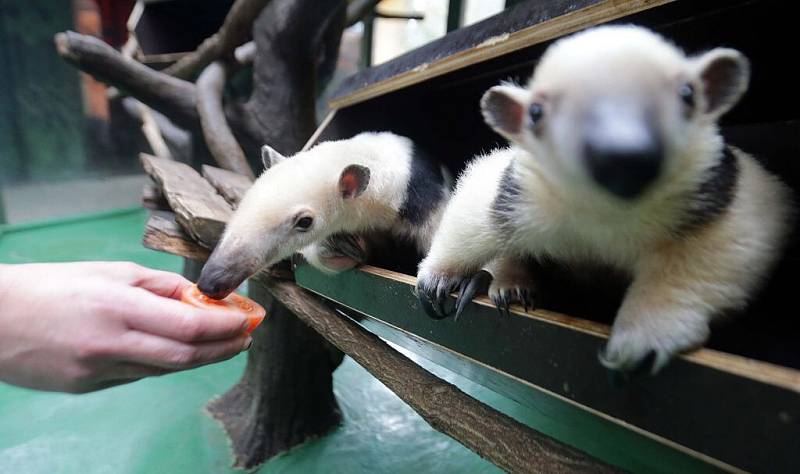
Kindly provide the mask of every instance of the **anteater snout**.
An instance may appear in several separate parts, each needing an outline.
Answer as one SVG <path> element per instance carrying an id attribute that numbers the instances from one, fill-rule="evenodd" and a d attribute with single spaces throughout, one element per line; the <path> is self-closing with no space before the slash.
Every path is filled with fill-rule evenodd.
<path id="1" fill-rule="evenodd" d="M 589 171 L 595 182 L 611 193 L 623 199 L 633 199 L 643 193 L 658 177 L 664 160 L 664 150 L 655 127 L 648 121 L 640 118 L 608 117 L 601 117 L 589 122 L 584 140 L 584 158 Z"/>
<path id="2" fill-rule="evenodd" d="M 207 296 L 216 299 L 223 299 L 241 285 L 253 272 L 248 265 L 244 265 L 232 263 L 228 264 L 217 258 L 213 254 L 204 267 L 199 278 L 197 285 L 200 291 Z"/>

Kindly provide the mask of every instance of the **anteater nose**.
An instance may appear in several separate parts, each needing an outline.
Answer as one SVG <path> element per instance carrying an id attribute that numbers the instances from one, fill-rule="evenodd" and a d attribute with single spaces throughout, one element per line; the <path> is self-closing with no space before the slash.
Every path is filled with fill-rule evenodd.
<path id="1" fill-rule="evenodd" d="M 611 193 L 623 199 L 632 199 L 643 193 L 658 177 L 664 158 L 664 152 L 657 125 L 657 121 L 646 107 L 639 107 L 636 101 L 624 100 L 608 100 L 600 103 L 590 111 L 584 124 L 583 147 L 585 163 L 594 181 Z"/>
<path id="2" fill-rule="evenodd" d="M 594 180 L 601 186 L 613 194 L 625 199 L 632 199 L 640 195 L 658 176 L 663 158 L 661 149 L 658 145 L 616 147 L 598 146 L 592 143 L 587 143 L 585 153 L 589 169 Z"/>
<path id="3" fill-rule="evenodd" d="M 587 166 L 593 179 L 602 187 L 617 196 L 626 199 L 632 199 L 640 195 L 658 176 L 662 165 L 664 152 L 659 140 L 655 138 L 655 134 L 643 127 L 636 133 L 629 133 L 624 136 L 615 137 L 611 134 L 605 134 L 601 133 L 587 137 L 584 147 L 584 154 Z"/>
<path id="4" fill-rule="evenodd" d="M 245 279 L 247 275 L 238 274 L 226 268 L 207 263 L 204 267 L 197 283 L 198 288 L 202 293 L 211 298 L 218 299 L 223 299 L 236 289 Z"/>

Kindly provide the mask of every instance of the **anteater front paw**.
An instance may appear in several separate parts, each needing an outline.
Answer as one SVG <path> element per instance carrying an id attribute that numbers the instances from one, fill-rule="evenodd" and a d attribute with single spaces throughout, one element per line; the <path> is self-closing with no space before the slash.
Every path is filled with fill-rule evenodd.
<path id="1" fill-rule="evenodd" d="M 453 309 L 447 310 L 446 303 L 449 295 L 459 287 L 466 277 L 459 275 L 451 275 L 440 272 L 431 271 L 423 269 L 419 271 L 415 292 L 427 315 L 434 319 L 443 319 L 453 314 Z"/>
<path id="2" fill-rule="evenodd" d="M 653 375 L 663 368 L 675 355 L 702 346 L 709 337 L 710 330 L 707 318 L 698 314 L 683 313 L 679 314 L 648 315 L 648 317 L 630 318 L 615 323 L 609 340 L 604 350 L 599 355 L 600 361 L 606 368 L 627 374 L 646 372 Z"/>

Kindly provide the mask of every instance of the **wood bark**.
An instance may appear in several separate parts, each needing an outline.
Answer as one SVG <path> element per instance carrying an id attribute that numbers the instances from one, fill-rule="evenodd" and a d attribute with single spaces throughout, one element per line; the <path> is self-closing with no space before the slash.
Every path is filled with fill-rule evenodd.
<path id="1" fill-rule="evenodd" d="M 162 112 L 184 128 L 199 129 L 199 119 L 196 108 L 196 88 L 192 83 L 163 74 L 135 61 L 127 59 L 100 39 L 69 31 L 56 34 L 55 41 L 59 55 L 79 69 L 108 84 L 116 87 L 151 107 Z"/>
<path id="2" fill-rule="evenodd" d="M 220 421 L 231 438 L 237 466 L 252 467 L 306 440 L 323 434 L 339 424 L 341 417 L 331 386 L 332 372 L 344 357 L 315 332 L 278 303 L 259 284 L 252 284 L 250 295 L 264 306 L 271 315 L 254 333 L 254 343 L 248 355 L 248 366 L 240 382 L 207 408 Z M 257 19 L 253 29 L 253 35 L 257 50 L 253 66 L 253 93 L 242 111 L 243 123 L 260 144 L 268 143 L 290 156 L 300 149 L 316 127 L 314 110 L 321 58 L 337 51 L 344 20 L 345 2 L 340 0 L 272 0 Z"/>
<path id="3" fill-rule="evenodd" d="M 196 81 L 198 101 L 197 107 L 204 138 L 210 152 L 220 166 L 224 168 L 248 177 L 252 179 L 254 175 L 248 163 L 244 153 L 228 124 L 225 115 L 223 104 L 223 94 L 225 86 L 227 71 L 227 67 L 223 61 L 215 61 L 206 67 Z"/>
<path id="4" fill-rule="evenodd" d="M 261 12 L 270 0 L 237 0 L 232 6 L 219 31 L 207 39 L 193 52 L 183 57 L 174 64 L 165 69 L 164 73 L 181 78 L 189 78 L 203 69 L 215 60 L 232 55 L 236 47 L 245 43 L 251 34 L 251 27 L 254 18 L 258 17 Z"/>
<path id="5" fill-rule="evenodd" d="M 158 158 L 150 155 L 142 154 L 141 161 L 145 170 L 159 187 L 176 216 L 177 220 L 190 236 L 207 248 L 212 249 L 216 244 L 232 212 L 231 207 L 202 176 L 189 166 L 182 163 Z"/>
<path id="6" fill-rule="evenodd" d="M 248 354 L 247 368 L 241 380 L 230 390 L 208 404 L 207 409 L 215 419 L 219 420 L 230 437 L 235 458 L 235 466 L 248 469 L 256 466 L 273 456 L 286 451 L 299 444 L 325 434 L 341 422 L 341 414 L 332 389 L 332 373 L 341 362 L 343 354 L 329 346 L 321 336 L 301 322 L 294 314 L 276 300 L 259 281 L 249 280 L 249 296 L 267 308 L 268 319 L 252 333 L 254 343 Z"/>
<path id="7" fill-rule="evenodd" d="M 210 251 L 204 247 L 199 245 L 189 236 L 184 232 L 182 227 L 176 222 L 174 214 L 167 212 L 155 214 L 151 217 L 146 224 L 143 239 L 143 245 L 148 248 L 182 256 L 187 259 L 204 262 L 210 255 Z"/>
<path id="8" fill-rule="evenodd" d="M 252 186 L 253 180 L 249 177 L 226 170 L 206 165 L 202 166 L 202 175 L 233 208 L 235 208 L 248 189 Z"/>

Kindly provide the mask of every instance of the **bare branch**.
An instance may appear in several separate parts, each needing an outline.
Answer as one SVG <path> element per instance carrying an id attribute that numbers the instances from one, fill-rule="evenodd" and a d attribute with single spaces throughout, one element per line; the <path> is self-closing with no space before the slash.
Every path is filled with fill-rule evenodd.
<path id="1" fill-rule="evenodd" d="M 351 26 L 357 23 L 373 11 L 375 7 L 382 0 L 352 0 L 347 7 L 346 26 Z"/>
<path id="2" fill-rule="evenodd" d="M 227 122 L 223 107 L 223 94 L 227 71 L 225 64 L 221 61 L 216 61 L 205 68 L 197 80 L 197 108 L 205 141 L 211 153 L 222 168 L 247 176 L 252 179 L 255 177 L 243 151 L 233 134 Z"/>
<path id="3" fill-rule="evenodd" d="M 199 122 L 196 106 L 196 88 L 192 83 L 161 73 L 139 63 L 125 58 L 110 46 L 97 38 L 69 31 L 56 34 L 55 39 L 58 54 L 68 62 L 106 84 L 119 88 L 134 96 L 147 105 L 169 116 L 182 126 L 189 128 L 196 128 Z"/>
<path id="4" fill-rule="evenodd" d="M 164 70 L 166 74 L 185 79 L 191 77 L 216 60 L 232 55 L 235 48 L 245 43 L 251 35 L 251 26 L 260 13 L 270 0 L 237 0 L 231 8 L 218 32 L 208 38 L 193 52 L 183 57 L 175 63 Z"/>

